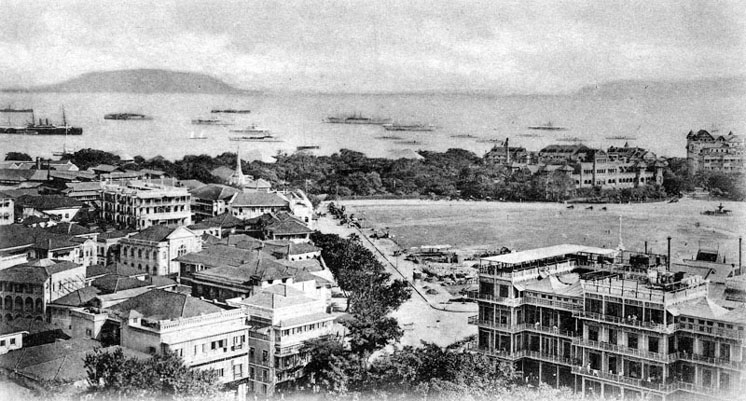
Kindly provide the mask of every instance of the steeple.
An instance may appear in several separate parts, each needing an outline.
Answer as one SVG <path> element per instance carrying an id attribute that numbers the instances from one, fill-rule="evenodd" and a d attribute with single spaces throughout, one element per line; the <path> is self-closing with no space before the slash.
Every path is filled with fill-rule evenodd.
<path id="1" fill-rule="evenodd" d="M 617 249 L 621 251 L 625 249 L 623 244 L 622 237 L 622 217 L 620 214 L 619 219 L 619 240 L 618 244 Z"/>
<path id="2" fill-rule="evenodd" d="M 240 146 L 237 146 L 236 161 L 236 168 L 234 174 L 231 175 L 229 183 L 234 186 L 241 188 L 245 185 L 245 177 L 242 172 L 241 161 Z"/>

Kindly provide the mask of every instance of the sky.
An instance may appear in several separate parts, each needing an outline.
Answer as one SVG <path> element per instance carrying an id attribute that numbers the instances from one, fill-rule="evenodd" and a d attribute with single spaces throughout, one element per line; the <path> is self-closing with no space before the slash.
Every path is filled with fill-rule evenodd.
<path id="1" fill-rule="evenodd" d="M 210 74 L 240 88 L 336 92 L 375 92 L 435 90 L 489 90 L 504 93 L 567 93 L 586 85 L 626 79 L 679 80 L 735 76 L 746 74 L 746 1 L 546 1 L 392 1 L 384 0 L 354 1 L 140 1 L 32 1 L 0 0 L 0 87 L 55 83 L 89 71 L 140 68 L 159 68 Z"/>

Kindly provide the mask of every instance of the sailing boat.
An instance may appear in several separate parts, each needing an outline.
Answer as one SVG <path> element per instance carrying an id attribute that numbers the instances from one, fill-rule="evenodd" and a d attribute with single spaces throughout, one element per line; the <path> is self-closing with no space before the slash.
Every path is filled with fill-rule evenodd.
<path id="1" fill-rule="evenodd" d="M 200 131 L 199 136 L 195 136 L 194 131 L 192 131 L 189 139 L 196 140 L 208 139 L 208 138 L 204 136 L 204 132 L 202 131 Z"/>

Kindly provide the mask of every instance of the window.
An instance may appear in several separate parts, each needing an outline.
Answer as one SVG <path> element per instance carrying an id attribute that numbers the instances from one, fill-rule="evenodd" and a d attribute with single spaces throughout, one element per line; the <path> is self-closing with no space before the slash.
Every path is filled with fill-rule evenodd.
<path id="1" fill-rule="evenodd" d="M 16 343 L 16 339 L 14 338 L 12 338 L 8 341 L 10 341 L 10 345 L 15 345 Z"/>
<path id="2" fill-rule="evenodd" d="M 721 343 L 720 346 L 720 359 L 722 359 L 728 361 L 730 360 L 730 345 L 725 343 Z"/>
<path id="3" fill-rule="evenodd" d="M 0 340 L 0 346 L 4 347 L 5 345 L 6 347 L 6 341 L 4 340 Z"/>
<path id="4" fill-rule="evenodd" d="M 240 378 L 243 377 L 243 369 L 242 371 L 243 366 L 242 364 L 238 364 L 233 366 L 233 373 L 234 379 Z"/>
<path id="5" fill-rule="evenodd" d="M 609 329 L 609 338 L 608 342 L 613 345 L 616 345 L 617 343 L 617 330 L 611 329 Z"/>
<path id="6" fill-rule="evenodd" d="M 265 368 L 263 371 L 262 369 L 262 381 L 267 382 L 268 380 L 268 372 Z"/>
<path id="7" fill-rule="evenodd" d="M 250 346 L 249 355 L 250 360 L 254 360 L 255 356 L 255 348 Z"/>
<path id="8" fill-rule="evenodd" d="M 262 353 L 262 362 L 267 362 L 268 360 L 268 352 L 267 350 L 263 350 Z"/>
<path id="9" fill-rule="evenodd" d="M 636 334 L 628 333 L 628 342 L 627 346 L 630 348 L 637 349 L 638 347 L 638 337 Z"/>
<path id="10" fill-rule="evenodd" d="M 249 373 L 249 377 L 252 381 L 255 377 L 255 369 L 252 367 L 250 367 Z"/>
<path id="11" fill-rule="evenodd" d="M 657 353 L 659 352 L 659 339 L 656 337 L 649 337 L 648 340 L 648 349 L 650 352 Z"/>
<path id="12" fill-rule="evenodd" d="M 591 341 L 598 341 L 599 334 L 599 330 L 598 327 L 592 326 L 588 326 L 588 339 Z"/>
<path id="13" fill-rule="evenodd" d="M 216 371 L 220 377 L 223 377 L 224 375 L 224 369 L 222 368 L 220 369 L 216 369 Z"/>
<path id="14" fill-rule="evenodd" d="M 706 341 L 705 339 L 702 343 L 703 351 L 703 355 L 707 357 L 714 358 L 715 356 L 715 343 L 711 341 Z"/>
<path id="15" fill-rule="evenodd" d="M 86 329 L 86 334 L 87 336 L 91 336 L 92 334 L 92 330 L 90 329 Z"/>

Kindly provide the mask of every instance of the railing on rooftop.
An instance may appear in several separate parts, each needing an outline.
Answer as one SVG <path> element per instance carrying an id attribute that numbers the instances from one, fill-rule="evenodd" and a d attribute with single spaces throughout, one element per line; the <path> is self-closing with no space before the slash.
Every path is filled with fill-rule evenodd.
<path id="1" fill-rule="evenodd" d="M 509 306 L 519 306 L 522 302 L 522 298 L 513 298 L 501 297 L 489 294 L 481 294 L 478 290 L 468 291 L 466 296 L 470 299 L 476 300 L 489 301 Z"/>
<path id="2" fill-rule="evenodd" d="M 578 338 L 573 340 L 573 344 L 579 345 L 584 347 L 615 352 L 626 355 L 663 362 L 672 362 L 678 359 L 675 353 L 669 354 L 664 354 L 647 351 L 608 343 Z"/>
<path id="3" fill-rule="evenodd" d="M 630 277 L 636 277 L 634 280 L 605 279 L 582 281 L 584 292 L 602 295 L 609 295 L 622 298 L 630 298 L 650 302 L 654 302 L 668 305 L 694 299 L 701 298 L 707 295 L 707 281 L 693 282 L 689 285 L 674 289 L 665 289 L 662 287 L 650 287 L 648 283 L 640 282 L 637 275 L 631 274 Z"/>
<path id="4" fill-rule="evenodd" d="M 549 299 L 544 299 L 529 295 L 524 295 L 523 300 L 523 304 L 533 305 L 540 306 L 547 306 L 553 308 L 558 308 L 568 310 L 582 310 L 584 306 L 582 302 L 576 304 L 574 303 Z"/>
<path id="5" fill-rule="evenodd" d="M 707 334 L 709 335 L 737 340 L 742 342 L 746 342 L 746 331 L 742 330 L 730 329 L 692 323 L 687 323 L 684 322 L 675 324 L 675 329 L 685 331 L 702 334 Z"/>
<path id="6" fill-rule="evenodd" d="M 710 357 L 702 355 L 683 352 L 679 352 L 671 355 L 675 355 L 676 359 L 681 360 L 704 363 L 718 367 L 726 367 L 734 369 L 742 369 L 746 364 L 744 361 L 736 361 L 728 359 Z"/>
<path id="7" fill-rule="evenodd" d="M 634 319 L 623 318 L 599 313 L 584 311 L 575 311 L 572 315 L 579 316 L 597 321 L 612 323 L 625 326 L 641 328 L 655 331 L 663 333 L 672 333 L 676 328 L 674 324 L 667 325 Z"/>
<path id="8" fill-rule="evenodd" d="M 679 389 L 679 383 L 663 383 L 659 381 L 651 379 L 645 380 L 641 378 L 634 378 L 613 373 L 606 372 L 596 369 L 590 369 L 586 367 L 576 366 L 572 368 L 572 373 L 589 377 L 598 378 L 626 385 L 667 393 L 675 391 Z"/>
<path id="9" fill-rule="evenodd" d="M 468 317 L 468 324 L 484 327 L 493 328 L 502 331 L 513 333 L 524 331 L 538 332 L 548 334 L 555 336 L 560 336 L 572 339 L 577 337 L 581 334 L 573 331 L 561 330 L 556 327 L 550 327 L 527 323 L 515 324 L 504 324 L 486 320 L 480 320 L 478 315 Z"/>

